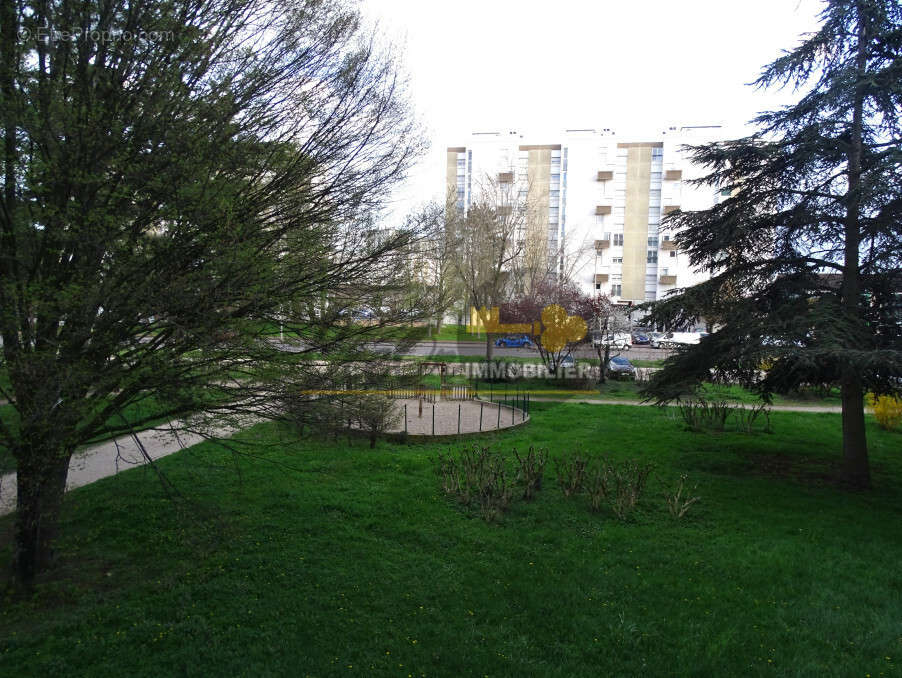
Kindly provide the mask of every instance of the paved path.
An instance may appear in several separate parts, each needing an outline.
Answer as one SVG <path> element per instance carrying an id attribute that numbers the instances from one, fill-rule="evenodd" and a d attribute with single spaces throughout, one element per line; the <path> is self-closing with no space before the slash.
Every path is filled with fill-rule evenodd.
<path id="1" fill-rule="evenodd" d="M 133 438 L 129 435 L 86 448 L 76 453 L 71 460 L 67 480 L 67 491 L 93 482 L 97 480 L 148 462 Z M 177 421 L 159 427 L 139 432 L 137 436 L 145 450 L 153 461 L 203 441 L 204 437 L 196 433 L 187 433 L 181 430 L 184 426 L 183 422 Z M 0 516 L 12 512 L 16 505 L 16 472 L 11 472 L 0 477 Z M 227 437 L 233 434 L 236 430 L 216 432 L 221 437 Z"/>
<path id="2" fill-rule="evenodd" d="M 647 402 L 593 398 L 569 398 L 535 397 L 530 396 L 530 402 L 537 402 L 586 403 L 584 404 L 605 405 L 646 406 L 655 406 L 654 402 Z M 799 412 L 820 413 L 841 413 L 841 406 L 823 405 L 774 405 L 769 408 L 773 411 Z"/>

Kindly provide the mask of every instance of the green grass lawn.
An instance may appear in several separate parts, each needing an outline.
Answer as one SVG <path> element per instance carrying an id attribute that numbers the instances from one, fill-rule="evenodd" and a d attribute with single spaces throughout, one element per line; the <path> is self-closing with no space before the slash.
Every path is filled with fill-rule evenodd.
<path id="1" fill-rule="evenodd" d="M 487 524 L 440 493 L 430 460 L 452 444 L 410 445 L 302 439 L 272 425 L 260 425 L 241 436 L 259 445 L 240 458 L 207 443 L 163 459 L 159 465 L 185 497 L 169 500 L 152 471 L 135 469 L 70 493 L 66 503 L 56 565 L 29 599 L 8 590 L 0 607 L 0 674 L 15 675 L 380 676 L 898 676 L 902 644 L 902 539 L 902 435 L 880 431 L 868 420 L 876 490 L 848 494 L 822 479 L 839 456 L 840 418 L 833 414 L 773 414 L 775 435 L 695 434 L 686 431 L 665 411 L 647 408 L 535 403 L 530 425 L 480 440 L 504 452 L 540 445 L 556 456 L 573 450 L 653 461 L 659 471 L 632 522 L 620 523 L 610 512 L 591 514 L 586 497 L 564 498 L 547 469 L 545 486 L 532 503 L 517 502 L 499 524 Z M 660 488 L 683 472 L 698 484 L 699 503 L 679 522 L 669 518 Z M 0 558 L 10 558 L 11 517 L 0 520 Z"/>
<path id="2" fill-rule="evenodd" d="M 528 392 L 534 396 L 568 399 L 622 400 L 626 402 L 637 402 L 643 400 L 640 390 L 644 384 L 631 380 L 607 379 L 604 384 L 593 384 L 587 388 L 585 382 L 551 379 L 528 378 L 494 384 L 479 379 L 476 385 L 480 397 L 506 400 L 514 397 L 514 393 Z M 737 385 L 709 384 L 702 385 L 700 393 L 705 399 L 723 401 L 737 405 L 757 404 L 761 402 L 758 395 Z M 819 405 L 832 406 L 841 404 L 838 389 L 825 393 L 813 389 L 785 395 L 774 394 L 773 401 L 774 405 L 814 406 Z M 446 376 L 445 384 L 473 384 L 473 381 L 462 375 Z M 441 382 L 438 375 L 431 374 L 423 377 L 423 384 L 436 389 Z"/>

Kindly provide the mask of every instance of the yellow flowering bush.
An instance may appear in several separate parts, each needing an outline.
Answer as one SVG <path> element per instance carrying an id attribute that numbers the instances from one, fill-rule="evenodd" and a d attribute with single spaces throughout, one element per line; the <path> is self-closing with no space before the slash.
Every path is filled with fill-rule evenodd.
<path id="1" fill-rule="evenodd" d="M 886 395 L 876 396 L 872 393 L 868 393 L 867 400 L 868 405 L 872 407 L 879 426 L 886 430 L 897 430 L 902 422 L 902 401 L 899 397 Z"/>

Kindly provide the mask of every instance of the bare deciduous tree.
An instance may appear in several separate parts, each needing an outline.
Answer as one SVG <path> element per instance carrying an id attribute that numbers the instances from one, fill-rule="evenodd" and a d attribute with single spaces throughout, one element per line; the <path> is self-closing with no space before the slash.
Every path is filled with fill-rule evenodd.
<path id="1" fill-rule="evenodd" d="M 528 217 L 528 208 L 518 197 L 518 187 L 512 182 L 502 182 L 492 177 L 485 177 L 478 194 L 465 214 L 461 214 L 452 204 L 448 206 L 448 224 L 454 246 L 454 268 L 463 291 L 464 299 L 473 309 L 490 309 L 504 302 L 525 246 Z M 486 333 L 486 359 L 491 360 L 493 347 L 491 333 Z"/>
<path id="2" fill-rule="evenodd" d="M 340 0 L 290 0 L 277 6 L 257 0 L 142 0 L 72 3 L 2 0 L 0 71 L 3 188 L 0 209 L 0 367 L 11 385 L 0 393 L 14 409 L 15 425 L 0 422 L 0 441 L 16 458 L 18 493 L 15 559 L 17 577 L 26 584 L 47 563 L 71 456 L 78 446 L 108 431 L 127 406 L 153 397 L 160 405 L 155 418 L 196 412 L 269 415 L 273 396 L 291 377 L 285 369 L 299 360 L 270 341 L 273 326 L 284 325 L 300 339 L 295 349 L 346 361 L 365 344 L 369 328 L 343 321 L 343 313 L 365 300 L 394 300 L 405 281 L 396 274 L 411 239 L 409 231 L 377 232 L 369 218 L 421 149 L 421 137 L 411 117 L 393 53 L 362 27 L 359 14 Z M 378 326 L 409 319 L 411 306 L 382 302 Z M 80 31 L 72 40 L 41 36 L 46 27 Z M 315 382 L 321 375 L 312 367 L 296 376 Z M 109 33 L 142 37 L 105 41 Z"/>

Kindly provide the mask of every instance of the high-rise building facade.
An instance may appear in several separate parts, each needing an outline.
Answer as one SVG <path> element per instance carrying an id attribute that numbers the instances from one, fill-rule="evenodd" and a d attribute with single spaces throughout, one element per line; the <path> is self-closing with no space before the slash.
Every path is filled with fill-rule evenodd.
<path id="1" fill-rule="evenodd" d="M 467 146 L 447 148 L 447 186 L 449 202 L 464 214 L 487 184 L 516 183 L 520 204 L 526 206 L 531 230 L 547 228 L 547 251 L 555 263 L 589 293 L 604 293 L 617 301 L 638 303 L 662 298 L 668 291 L 702 282 L 710 272 L 692 267 L 679 246 L 679 234 L 660 231 L 661 217 L 675 210 L 707 209 L 722 198 L 717 190 L 686 183 L 703 175 L 705 170 L 691 163 L 682 145 L 706 143 L 723 137 L 719 126 L 670 128 L 654 141 L 641 141 L 619 138 L 609 130 L 568 130 L 553 144 L 532 144 L 515 132 L 473 133 Z"/>

